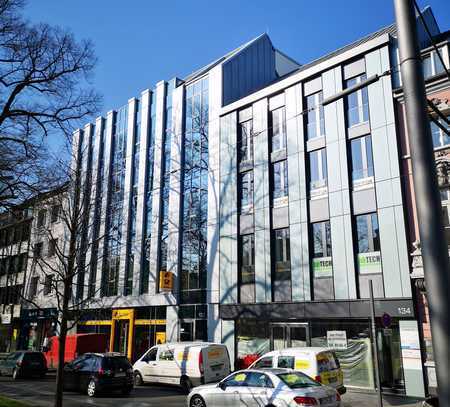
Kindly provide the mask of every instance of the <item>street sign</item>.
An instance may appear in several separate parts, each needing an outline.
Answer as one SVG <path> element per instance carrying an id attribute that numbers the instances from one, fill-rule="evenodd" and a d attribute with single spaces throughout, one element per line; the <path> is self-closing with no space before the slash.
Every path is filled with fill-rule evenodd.
<path id="1" fill-rule="evenodd" d="M 389 328 L 392 322 L 392 317 L 387 313 L 383 313 L 382 318 L 382 324 L 384 328 Z"/>

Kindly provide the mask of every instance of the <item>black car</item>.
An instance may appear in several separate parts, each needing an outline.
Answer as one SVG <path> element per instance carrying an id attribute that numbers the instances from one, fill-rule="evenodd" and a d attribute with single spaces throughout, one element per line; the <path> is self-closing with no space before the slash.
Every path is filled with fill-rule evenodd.
<path id="1" fill-rule="evenodd" d="M 47 372 L 47 365 L 45 357 L 42 352 L 26 351 L 17 351 L 11 353 L 4 358 L 0 360 L 0 375 L 11 375 L 15 379 L 22 377 L 28 377 L 35 376 L 44 377 Z"/>
<path id="2" fill-rule="evenodd" d="M 123 395 L 127 395 L 133 390 L 133 371 L 132 366 L 127 358 L 123 355 L 111 353 L 87 353 L 64 366 L 64 390 L 68 390 L 85 392 L 91 397 L 95 397 L 99 392 L 108 391 L 121 390 Z"/>

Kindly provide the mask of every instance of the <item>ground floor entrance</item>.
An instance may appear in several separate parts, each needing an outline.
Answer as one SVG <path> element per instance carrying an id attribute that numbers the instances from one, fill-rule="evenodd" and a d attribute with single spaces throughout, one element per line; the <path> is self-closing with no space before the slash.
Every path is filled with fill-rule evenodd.
<path id="1" fill-rule="evenodd" d="M 285 348 L 309 346 L 309 323 L 282 323 L 278 322 L 269 324 L 270 334 L 270 350 L 276 350 Z"/>

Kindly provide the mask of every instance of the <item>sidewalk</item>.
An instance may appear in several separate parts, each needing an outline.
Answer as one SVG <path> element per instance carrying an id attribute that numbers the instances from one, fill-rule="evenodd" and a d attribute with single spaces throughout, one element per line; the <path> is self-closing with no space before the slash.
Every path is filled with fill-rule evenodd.
<path id="1" fill-rule="evenodd" d="M 358 392 L 347 390 L 347 393 L 342 396 L 342 399 L 344 407 L 353 407 L 357 406 L 372 407 L 378 407 L 377 401 L 378 401 L 376 393 L 370 393 Z M 422 400 L 420 400 L 403 396 L 389 395 L 383 395 L 383 407 L 399 406 L 406 407 L 418 407 L 422 405 Z"/>

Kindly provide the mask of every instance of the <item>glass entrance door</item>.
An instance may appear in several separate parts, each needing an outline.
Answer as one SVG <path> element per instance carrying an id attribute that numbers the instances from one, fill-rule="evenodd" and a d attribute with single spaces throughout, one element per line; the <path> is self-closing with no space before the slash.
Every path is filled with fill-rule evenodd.
<path id="1" fill-rule="evenodd" d="M 285 348 L 296 347 L 301 347 L 308 346 L 310 342 L 309 339 L 309 325 L 306 323 L 292 324 L 294 323 L 271 323 L 270 326 L 270 346 L 271 350 L 276 350 Z"/>
<path id="2" fill-rule="evenodd" d="M 124 355 L 128 355 L 129 326 L 129 320 L 117 320 L 115 323 L 115 330 L 114 351 L 121 353 Z"/>

